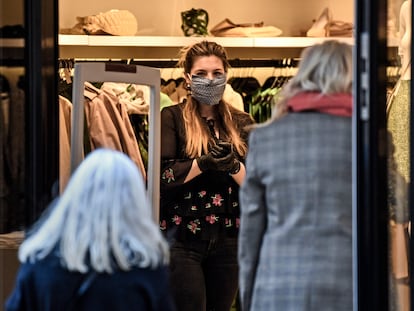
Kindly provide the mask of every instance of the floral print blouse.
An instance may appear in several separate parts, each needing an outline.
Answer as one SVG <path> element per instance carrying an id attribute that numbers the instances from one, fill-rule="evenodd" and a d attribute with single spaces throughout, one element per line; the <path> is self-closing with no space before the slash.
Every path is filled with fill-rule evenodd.
<path id="1" fill-rule="evenodd" d="M 169 237 L 173 237 L 179 240 L 206 240 L 215 238 L 221 235 L 236 236 L 238 232 L 240 211 L 238 198 L 239 186 L 228 173 L 223 172 L 207 171 L 188 182 L 184 183 L 185 178 L 191 168 L 193 158 L 189 158 L 185 153 L 186 138 L 182 114 L 182 108 L 184 104 L 180 104 L 164 108 L 161 113 L 162 128 L 161 133 L 161 169 L 160 202 L 160 227 Z M 233 114 L 234 121 L 240 130 L 241 137 L 247 142 L 248 134 L 244 126 L 254 123 L 253 119 L 247 113 L 235 110 Z"/>

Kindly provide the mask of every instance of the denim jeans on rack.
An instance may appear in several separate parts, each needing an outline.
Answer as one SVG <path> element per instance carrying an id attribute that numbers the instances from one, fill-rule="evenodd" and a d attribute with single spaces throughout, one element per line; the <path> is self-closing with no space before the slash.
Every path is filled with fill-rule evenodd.
<path id="1" fill-rule="evenodd" d="M 173 242 L 171 249 L 171 261 L 170 265 L 171 273 L 171 282 L 172 290 L 177 306 L 177 311 L 229 311 L 237 292 L 238 286 L 237 243 L 237 238 L 221 238 L 216 240 Z"/>

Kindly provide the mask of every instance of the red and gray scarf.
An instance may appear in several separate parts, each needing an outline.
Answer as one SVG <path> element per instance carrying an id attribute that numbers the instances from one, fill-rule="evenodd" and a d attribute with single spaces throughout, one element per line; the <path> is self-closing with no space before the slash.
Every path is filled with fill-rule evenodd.
<path id="1" fill-rule="evenodd" d="M 323 113 L 346 117 L 352 117 L 352 104 L 353 100 L 351 94 L 343 93 L 324 95 L 318 92 L 304 92 L 296 95 L 288 100 L 287 104 L 289 111 L 295 112 L 310 111 L 317 111 Z"/>

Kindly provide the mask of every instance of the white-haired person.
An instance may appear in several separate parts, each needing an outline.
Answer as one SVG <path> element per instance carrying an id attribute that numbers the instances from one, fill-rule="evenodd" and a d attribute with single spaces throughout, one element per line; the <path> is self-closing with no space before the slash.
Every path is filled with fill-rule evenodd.
<path id="1" fill-rule="evenodd" d="M 76 170 L 64 192 L 37 223 L 19 248 L 18 256 L 21 263 L 14 290 L 6 303 L 6 311 L 23 310 L 127 310 L 154 311 L 175 310 L 171 299 L 168 277 L 169 249 L 157 225 L 152 218 L 152 210 L 147 197 L 143 178 L 135 164 L 123 153 L 107 149 L 97 149 L 89 154 Z"/>
<path id="2" fill-rule="evenodd" d="M 305 49 L 302 54 L 297 74 L 283 88 L 275 109 L 275 115 L 265 124 L 256 127 L 249 135 L 249 149 L 246 162 L 246 177 L 240 190 L 241 220 L 239 238 L 239 278 L 242 310 L 267 311 L 272 310 L 295 311 L 352 311 L 353 290 L 352 285 L 352 91 L 352 46 L 332 39 Z"/>

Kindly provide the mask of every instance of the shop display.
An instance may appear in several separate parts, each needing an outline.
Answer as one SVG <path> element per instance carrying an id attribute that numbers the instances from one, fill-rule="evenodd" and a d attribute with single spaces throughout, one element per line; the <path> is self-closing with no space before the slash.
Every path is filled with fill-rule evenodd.
<path id="1" fill-rule="evenodd" d="M 181 16 L 182 22 L 181 28 L 185 36 L 206 36 L 209 34 L 207 29 L 209 20 L 208 12 L 203 9 L 192 9 L 187 11 L 181 12 Z"/>
<path id="2" fill-rule="evenodd" d="M 226 18 L 211 29 L 210 28 L 210 32 L 213 36 L 222 37 L 276 37 L 282 35 L 282 30 L 274 26 L 265 26 L 263 22 L 253 23 L 245 23 L 237 24 Z"/>
<path id="3" fill-rule="evenodd" d="M 78 23 L 70 29 L 60 29 L 60 34 L 76 34 L 99 35 L 106 34 L 120 36 L 132 36 L 136 34 L 138 27 L 137 19 L 129 10 L 118 10 L 114 9 L 106 12 L 88 16 L 80 17 L 75 17 Z"/>

